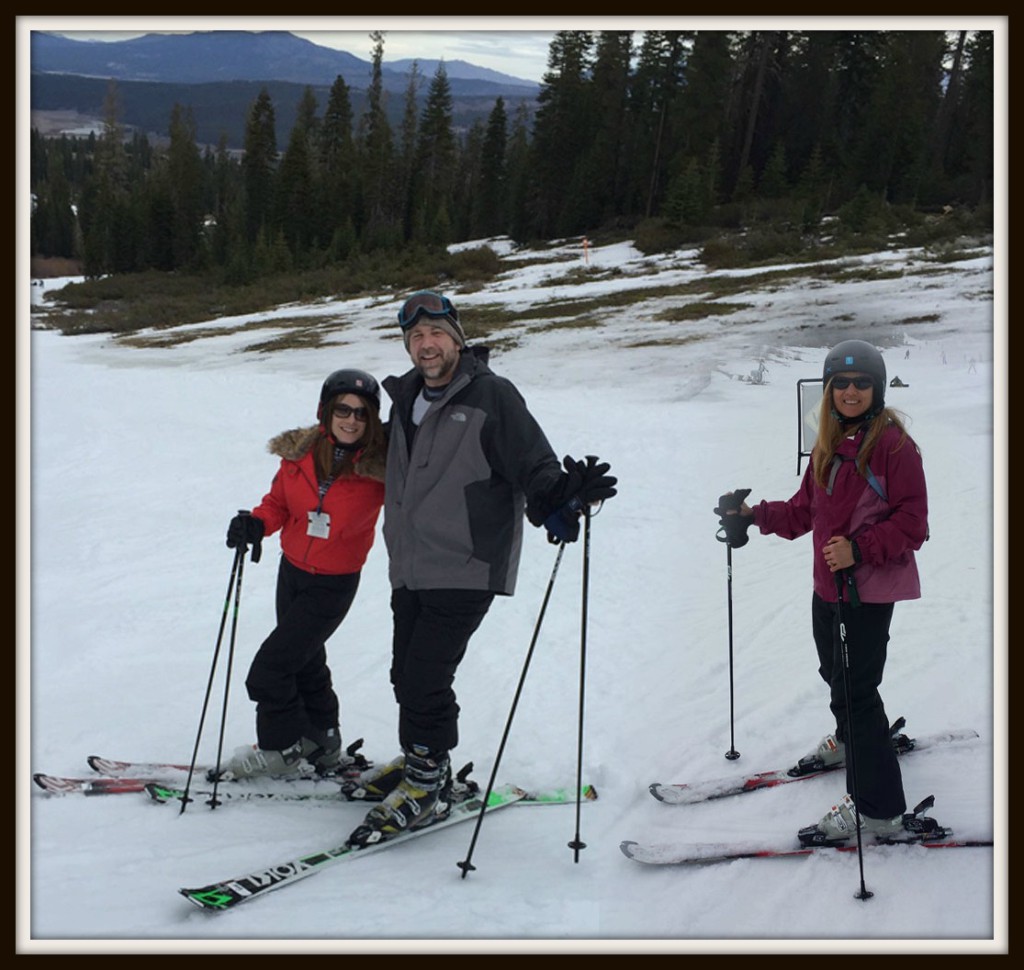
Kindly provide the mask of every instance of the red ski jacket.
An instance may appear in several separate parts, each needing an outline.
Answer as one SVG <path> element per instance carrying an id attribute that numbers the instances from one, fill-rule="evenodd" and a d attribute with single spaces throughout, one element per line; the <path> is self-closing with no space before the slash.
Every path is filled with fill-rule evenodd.
<path id="1" fill-rule="evenodd" d="M 266 536 L 281 530 L 281 553 L 295 566 L 308 572 L 337 575 L 360 572 L 375 539 L 377 520 L 384 500 L 383 461 L 361 452 L 355 462 L 356 474 L 340 477 L 332 482 L 321 503 L 312 449 L 320 430 L 314 427 L 282 433 L 270 442 L 268 449 L 282 458 L 270 490 L 251 514 L 263 520 Z M 327 539 L 309 535 L 309 513 L 317 510 L 329 516 L 330 526 Z"/>

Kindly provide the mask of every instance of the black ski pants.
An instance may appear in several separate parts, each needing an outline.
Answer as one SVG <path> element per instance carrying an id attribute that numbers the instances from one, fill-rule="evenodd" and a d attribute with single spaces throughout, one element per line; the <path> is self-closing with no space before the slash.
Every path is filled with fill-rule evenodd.
<path id="1" fill-rule="evenodd" d="M 832 604 L 813 594 L 812 625 L 819 661 L 819 673 L 830 689 L 830 707 L 836 721 L 836 735 L 847 747 L 846 767 L 848 792 L 855 794 L 858 811 L 869 818 L 890 818 L 907 810 L 898 758 L 891 742 L 889 721 L 878 689 L 882 681 L 894 603 L 863 603 L 856 607 L 847 602 Z M 846 634 L 850 703 L 847 707 L 842 646 L 839 624 L 840 609 Z"/>
<path id="2" fill-rule="evenodd" d="M 405 752 L 420 744 L 436 755 L 457 747 L 459 707 L 453 687 L 457 669 L 464 656 L 469 641 L 488 611 L 495 594 L 487 591 L 455 589 L 412 590 L 400 586 L 392 591 L 391 603 L 393 616 L 393 651 L 390 678 L 399 707 L 399 742 Z"/>
<path id="3" fill-rule="evenodd" d="M 263 750 L 283 750 L 309 734 L 310 727 L 323 731 L 339 725 L 340 705 L 332 685 L 332 676 L 327 661 L 326 641 L 336 630 L 349 611 L 359 584 L 360 574 L 327 575 L 307 573 L 281 556 L 276 591 L 276 627 L 264 641 L 254 657 L 246 681 L 248 695 L 256 704 L 257 745 Z"/>

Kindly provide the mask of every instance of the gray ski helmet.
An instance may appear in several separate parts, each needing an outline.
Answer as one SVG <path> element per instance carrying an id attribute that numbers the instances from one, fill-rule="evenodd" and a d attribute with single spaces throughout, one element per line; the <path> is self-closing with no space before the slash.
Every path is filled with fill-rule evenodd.
<path id="1" fill-rule="evenodd" d="M 348 393 L 357 395 L 373 403 L 379 413 L 381 401 L 379 385 L 375 378 L 367 372 L 356 369 L 342 369 L 331 373 L 324 382 L 321 390 L 316 419 L 321 420 L 324 407 L 335 397 Z"/>
<path id="2" fill-rule="evenodd" d="M 858 371 L 866 374 L 872 379 L 874 392 L 871 410 L 875 413 L 884 407 L 886 383 L 886 369 L 881 353 L 872 345 L 864 341 L 854 339 L 841 342 L 828 352 L 823 367 L 823 381 L 825 385 L 834 374 L 845 371 Z"/>

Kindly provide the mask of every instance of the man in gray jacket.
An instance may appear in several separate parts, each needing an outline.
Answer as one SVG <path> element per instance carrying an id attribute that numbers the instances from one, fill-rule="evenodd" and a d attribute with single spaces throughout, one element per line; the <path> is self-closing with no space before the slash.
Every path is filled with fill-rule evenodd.
<path id="1" fill-rule="evenodd" d="M 458 706 L 452 684 L 469 642 L 496 596 L 514 594 L 525 519 L 547 530 L 552 543 L 576 541 L 581 509 L 617 494 L 608 464 L 565 458 L 561 466 L 544 433 L 513 383 L 489 370 L 487 347 L 469 346 L 455 306 L 442 294 L 425 291 L 411 295 L 398 314 L 412 369 L 400 377 L 389 377 L 382 383 L 391 398 L 383 531 L 388 551 L 394 625 L 391 681 L 398 704 L 400 756 L 361 782 L 359 796 L 379 801 L 348 839 L 351 845 L 369 845 L 447 816 L 451 781 L 449 752 L 458 744 Z"/>

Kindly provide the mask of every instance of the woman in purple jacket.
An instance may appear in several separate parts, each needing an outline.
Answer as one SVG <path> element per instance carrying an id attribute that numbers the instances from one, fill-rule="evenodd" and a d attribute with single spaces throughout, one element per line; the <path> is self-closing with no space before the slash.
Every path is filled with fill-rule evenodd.
<path id="1" fill-rule="evenodd" d="M 861 831 L 880 838 L 899 838 L 906 805 L 900 769 L 890 736 L 889 722 L 878 690 L 883 674 L 894 602 L 920 598 L 920 583 L 914 554 L 928 537 L 926 484 L 920 452 L 897 413 L 885 407 L 886 371 L 881 354 L 867 342 L 848 339 L 829 351 L 825 361 L 818 437 L 799 490 L 789 501 L 762 501 L 752 508 L 729 493 L 720 500 L 721 523 L 731 547 L 743 545 L 751 523 L 763 533 L 794 539 L 811 531 L 814 537 L 812 627 L 819 660 L 819 672 L 829 688 L 836 729 L 801 763 L 821 766 L 846 763 L 848 792 L 856 792 L 857 805 L 848 793 L 807 835 L 814 842 L 842 843 L 856 835 L 856 812 L 860 815 Z M 845 629 L 848 686 L 844 681 L 840 615 Z M 846 758 L 846 744 L 852 741 L 853 757 Z"/>

